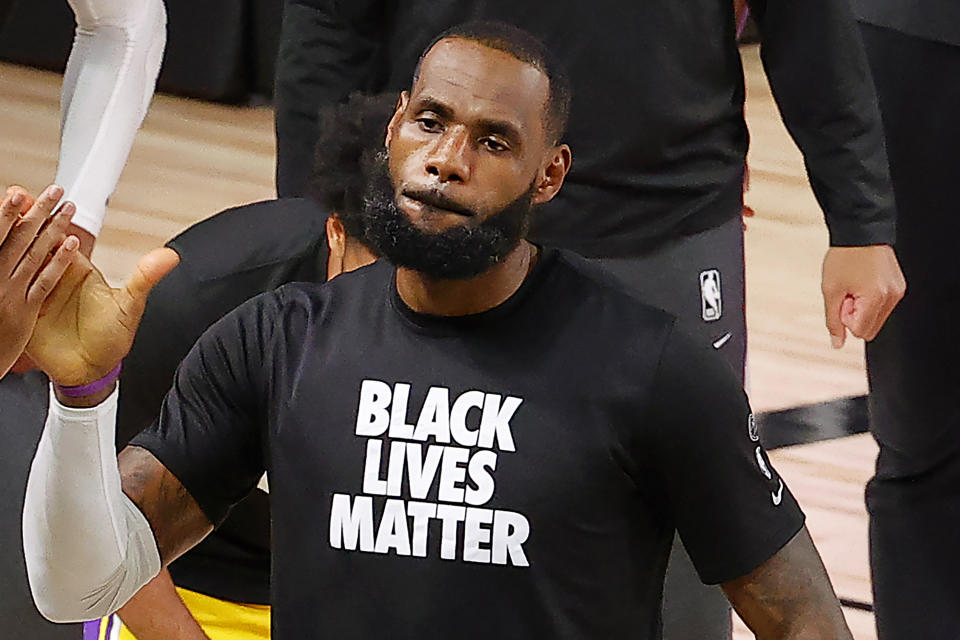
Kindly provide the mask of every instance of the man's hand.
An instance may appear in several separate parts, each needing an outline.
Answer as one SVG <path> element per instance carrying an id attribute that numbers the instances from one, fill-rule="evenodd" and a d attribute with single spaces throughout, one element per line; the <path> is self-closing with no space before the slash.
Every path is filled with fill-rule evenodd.
<path id="1" fill-rule="evenodd" d="M 130 349 L 151 288 L 179 262 L 179 256 L 172 249 L 162 248 L 150 252 L 140 260 L 134 273 L 122 288 L 116 289 L 109 287 L 102 275 L 86 258 L 78 254 L 77 261 L 69 268 L 45 303 L 26 349 L 27 356 L 55 382 L 64 386 L 83 385 L 99 379 L 115 368 Z"/>
<path id="2" fill-rule="evenodd" d="M 72 204 L 65 204 L 51 219 L 50 215 L 63 193 L 59 187 L 53 186 L 47 188 L 36 201 L 24 189 L 15 186 L 9 188 L 0 206 L 0 378 L 6 373 L 21 354 L 33 331 L 43 304 L 69 266 L 75 261 L 80 246 L 77 238 L 65 234 L 75 209 Z"/>
<path id="3" fill-rule="evenodd" d="M 869 341 L 876 337 L 886 320 L 906 292 L 906 283 L 892 246 L 887 245 L 874 245 L 859 247 L 830 247 L 823 260 L 822 283 L 826 322 L 833 348 L 841 348 L 845 341 L 847 328 L 856 337 Z"/>

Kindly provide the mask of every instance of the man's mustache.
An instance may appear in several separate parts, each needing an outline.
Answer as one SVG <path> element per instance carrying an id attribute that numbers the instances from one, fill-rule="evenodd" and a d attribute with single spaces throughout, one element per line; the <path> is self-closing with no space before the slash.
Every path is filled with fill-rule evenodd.
<path id="1" fill-rule="evenodd" d="M 437 190 L 425 189 L 420 190 L 406 189 L 400 193 L 406 197 L 418 201 L 432 208 L 447 210 L 462 215 L 469 217 L 476 217 L 476 212 L 469 208 L 455 201 Z"/>

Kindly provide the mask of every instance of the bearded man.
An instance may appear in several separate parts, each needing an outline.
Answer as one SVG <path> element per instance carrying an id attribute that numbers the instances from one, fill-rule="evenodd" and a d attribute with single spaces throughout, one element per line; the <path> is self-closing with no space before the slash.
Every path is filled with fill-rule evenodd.
<path id="1" fill-rule="evenodd" d="M 157 423 L 132 441 L 116 462 L 105 443 L 112 443 L 118 363 L 129 347 L 146 292 L 176 261 L 163 250 L 147 256 L 126 288 L 110 292 L 91 268 L 67 274 L 27 350 L 54 381 L 52 407 L 31 474 L 24 517 L 27 565 L 37 605 L 49 618 L 65 620 L 108 614 L 173 559 L 202 539 L 267 472 L 271 494 L 273 637 L 402 638 L 658 638 L 664 573 L 674 533 L 678 530 L 704 581 L 719 584 L 759 638 L 851 638 L 797 504 L 755 440 L 748 403 L 732 371 L 713 350 L 690 337 L 669 314 L 643 304 L 575 255 L 524 241 L 531 210 L 558 194 L 571 163 L 571 150 L 561 140 L 570 97 L 564 77 L 540 42 L 511 26 L 483 23 L 454 28 L 428 48 L 388 127 L 385 153 L 371 160 L 364 226 L 367 244 L 386 259 L 325 284 L 290 284 L 243 304 L 208 330 L 183 361 Z M 112 528 L 87 526 L 107 519 Z"/>

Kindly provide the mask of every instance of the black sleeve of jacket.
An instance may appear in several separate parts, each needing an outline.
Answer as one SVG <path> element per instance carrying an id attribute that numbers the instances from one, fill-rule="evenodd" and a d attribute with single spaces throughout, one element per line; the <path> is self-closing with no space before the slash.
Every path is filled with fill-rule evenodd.
<path id="1" fill-rule="evenodd" d="M 895 237 L 895 208 L 876 96 L 860 34 L 847 0 L 749 0 L 762 34 L 761 56 L 775 98 L 787 128 L 802 152 L 813 190 L 825 213 L 832 246 L 861 246 L 873 244 L 893 244 Z"/>
<path id="2" fill-rule="evenodd" d="M 275 87 L 275 104 L 277 147 L 277 189 L 279 197 L 302 196 L 307 193 L 317 135 L 317 113 L 320 106 L 341 101 L 354 91 L 372 91 L 379 76 L 380 55 L 391 3 L 380 0 L 286 0 L 276 66 Z"/>

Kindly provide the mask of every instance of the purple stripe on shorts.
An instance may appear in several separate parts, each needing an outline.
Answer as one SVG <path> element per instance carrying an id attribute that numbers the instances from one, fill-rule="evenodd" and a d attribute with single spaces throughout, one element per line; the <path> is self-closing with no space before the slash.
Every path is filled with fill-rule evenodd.
<path id="1" fill-rule="evenodd" d="M 108 619 L 107 627 L 104 636 L 105 640 L 110 640 L 114 625 L 119 623 L 119 618 L 115 615 L 111 615 Z"/>
<path id="2" fill-rule="evenodd" d="M 97 640 L 99 636 L 99 632 L 101 620 L 97 619 L 92 621 L 84 622 L 82 626 L 83 634 L 83 640 Z"/>

